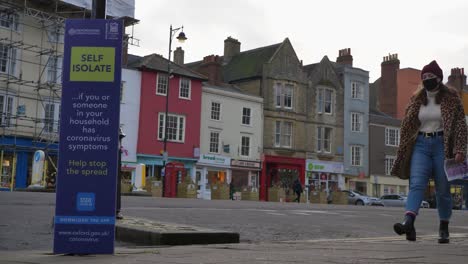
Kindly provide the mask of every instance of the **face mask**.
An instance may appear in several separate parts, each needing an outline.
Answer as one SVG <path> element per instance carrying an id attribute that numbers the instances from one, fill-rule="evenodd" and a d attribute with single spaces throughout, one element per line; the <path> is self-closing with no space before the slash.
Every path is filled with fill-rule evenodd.
<path id="1" fill-rule="evenodd" d="M 426 90 L 428 91 L 432 91 L 436 89 L 438 87 L 439 83 L 437 79 L 438 78 L 431 78 L 433 79 L 428 79 L 423 81 L 423 84 Z"/>

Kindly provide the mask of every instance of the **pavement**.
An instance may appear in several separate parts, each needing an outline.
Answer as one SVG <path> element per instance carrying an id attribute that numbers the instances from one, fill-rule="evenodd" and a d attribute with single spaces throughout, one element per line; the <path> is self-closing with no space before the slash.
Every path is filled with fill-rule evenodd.
<path id="1" fill-rule="evenodd" d="M 455 211 L 450 225 L 451 243 L 447 245 L 437 244 L 437 212 L 433 209 L 425 209 L 421 211 L 416 224 L 418 236 L 416 242 L 409 242 L 393 233 L 391 226 L 402 218 L 403 208 L 391 208 L 304 204 L 231 201 L 207 201 L 180 199 L 166 199 L 147 197 L 124 197 L 123 202 L 123 213 L 128 217 L 178 225 L 186 225 L 240 233 L 240 244 L 226 244 L 179 246 L 143 246 L 122 242 L 117 242 L 115 254 L 99 256 L 94 255 L 78 256 L 51 255 L 52 236 L 51 221 L 53 215 L 55 194 L 13 193 L 0 193 L 0 263 L 188 263 L 465 263 L 468 255 L 468 211 Z"/>

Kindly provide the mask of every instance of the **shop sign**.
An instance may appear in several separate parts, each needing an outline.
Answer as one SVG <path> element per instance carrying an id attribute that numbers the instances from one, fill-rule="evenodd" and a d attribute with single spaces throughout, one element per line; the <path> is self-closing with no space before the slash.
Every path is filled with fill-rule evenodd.
<path id="1" fill-rule="evenodd" d="M 229 157 L 222 156 L 218 155 L 204 154 L 202 154 L 198 162 L 201 163 L 206 164 L 219 165 L 230 166 L 231 162 L 231 158 Z"/>
<path id="2" fill-rule="evenodd" d="M 309 171 L 325 172 L 332 173 L 344 173 L 344 168 L 343 163 L 335 162 L 329 162 L 314 160 L 307 160 L 306 163 L 306 170 Z"/>
<path id="3" fill-rule="evenodd" d="M 236 160 L 231 160 L 231 166 L 244 167 L 248 168 L 261 169 L 261 162 L 254 161 Z"/>
<path id="4" fill-rule="evenodd" d="M 121 20 L 67 19 L 65 23 L 65 38 L 61 108 L 59 158 L 56 192 L 56 203 L 54 233 L 54 254 L 114 254 L 117 179 L 119 143 L 119 127 L 121 71 L 122 40 L 123 26 Z"/>

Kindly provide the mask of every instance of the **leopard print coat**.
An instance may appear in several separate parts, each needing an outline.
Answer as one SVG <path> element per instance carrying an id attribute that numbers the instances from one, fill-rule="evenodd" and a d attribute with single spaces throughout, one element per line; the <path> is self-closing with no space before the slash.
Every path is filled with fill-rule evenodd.
<path id="1" fill-rule="evenodd" d="M 440 101 L 444 136 L 444 150 L 446 159 L 453 159 L 456 153 L 461 153 L 465 156 L 467 145 L 467 128 L 463 106 L 459 96 L 456 91 L 443 87 L 446 91 Z M 412 151 L 421 123 L 418 117 L 420 108 L 426 99 L 426 95 L 423 90 L 412 97 L 406 111 L 405 117 L 402 122 L 400 131 L 401 137 L 396 159 L 392 168 L 391 175 L 396 176 L 402 179 L 409 179 Z"/>

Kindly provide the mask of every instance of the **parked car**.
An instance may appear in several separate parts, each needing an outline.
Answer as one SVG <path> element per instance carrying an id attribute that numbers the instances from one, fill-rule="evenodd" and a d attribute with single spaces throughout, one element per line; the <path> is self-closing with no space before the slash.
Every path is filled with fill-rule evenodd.
<path id="1" fill-rule="evenodd" d="M 380 199 L 375 197 L 371 197 L 357 191 L 348 190 L 344 190 L 341 192 L 344 192 L 348 194 L 348 204 L 359 205 L 369 205 L 380 206 L 384 206 Z"/>
<path id="2" fill-rule="evenodd" d="M 392 195 L 383 195 L 380 199 L 384 205 L 384 206 L 395 207 L 405 207 L 406 205 L 407 200 L 407 196 L 395 194 L 390 194 Z M 429 202 L 423 200 L 420 207 L 424 208 L 428 208 L 430 207 Z"/>

